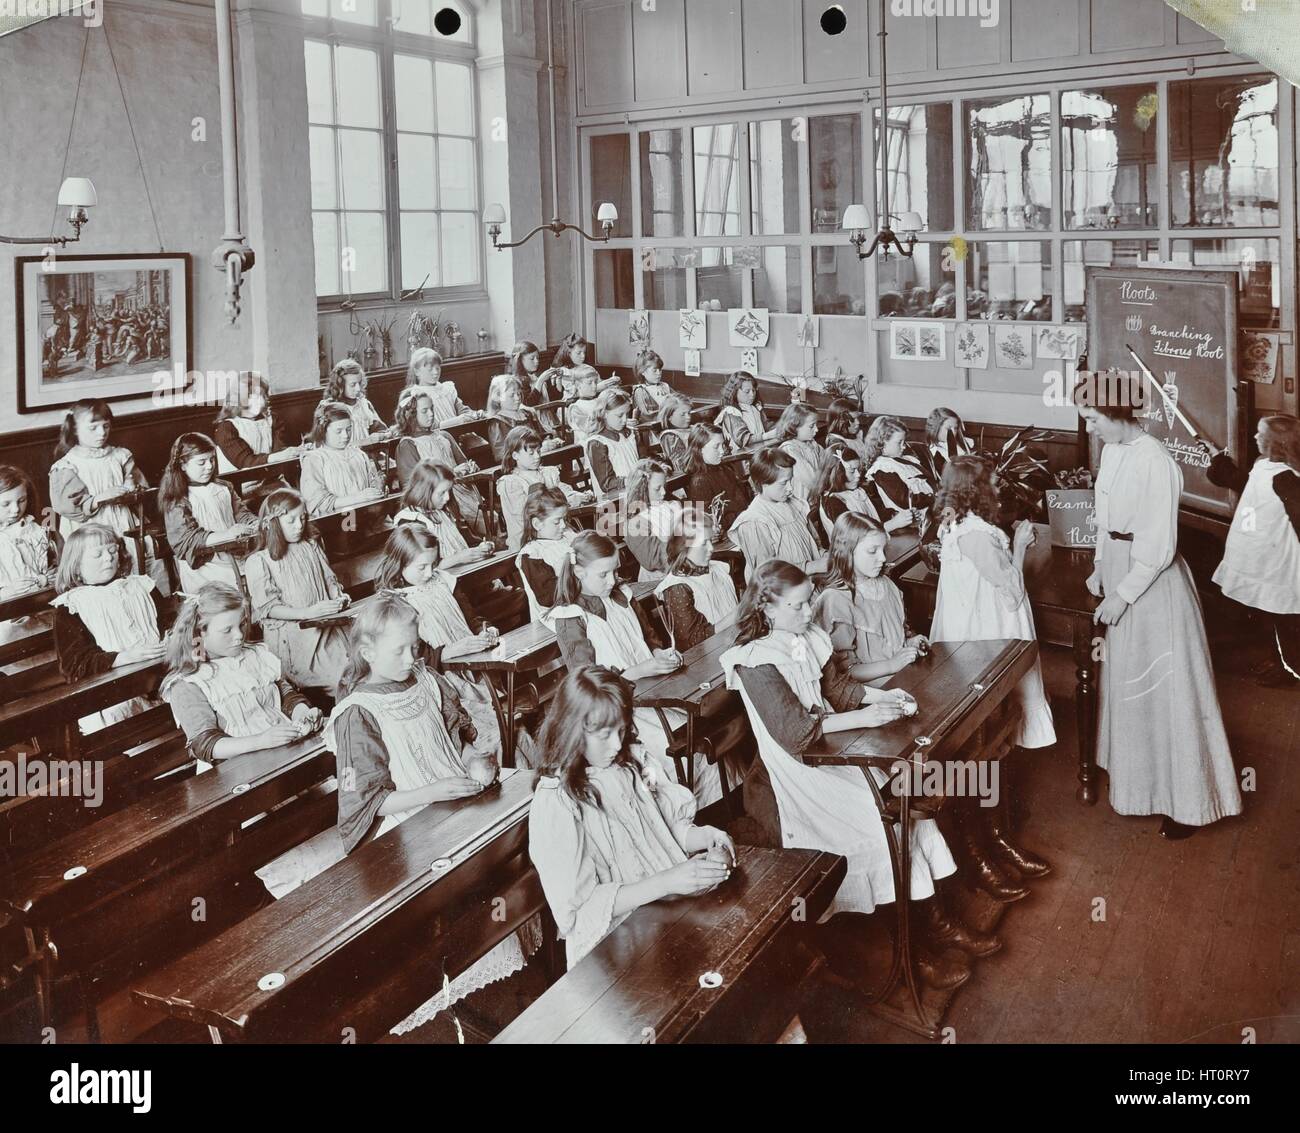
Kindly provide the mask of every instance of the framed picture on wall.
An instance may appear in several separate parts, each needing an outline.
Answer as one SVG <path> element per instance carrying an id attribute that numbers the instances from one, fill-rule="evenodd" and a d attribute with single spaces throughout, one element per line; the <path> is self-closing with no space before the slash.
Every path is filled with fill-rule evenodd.
<path id="1" fill-rule="evenodd" d="M 186 253 L 152 253 L 133 255 L 55 255 L 17 258 L 15 287 L 18 360 L 18 412 L 29 413 L 67 407 L 82 399 L 122 400 L 184 390 L 192 359 L 190 256 Z"/>

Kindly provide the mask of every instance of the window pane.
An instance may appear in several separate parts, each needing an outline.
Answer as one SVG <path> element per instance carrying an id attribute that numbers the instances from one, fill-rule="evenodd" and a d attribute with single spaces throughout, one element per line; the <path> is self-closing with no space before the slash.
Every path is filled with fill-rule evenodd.
<path id="1" fill-rule="evenodd" d="M 970 245 L 967 264 L 967 314 L 969 318 L 979 318 L 1036 321 L 1052 321 L 1051 281 L 1051 250 L 1048 242 L 1016 241 L 1008 242 L 982 241 Z"/>
<path id="2" fill-rule="evenodd" d="M 1158 261 L 1158 242 L 1154 240 L 1097 240 L 1079 241 L 1075 240 L 1063 242 L 1063 274 L 1065 311 L 1064 320 L 1070 322 L 1086 322 L 1086 268 L 1093 266 L 1124 266 Z"/>
<path id="3" fill-rule="evenodd" d="M 330 66 L 330 45 L 321 42 L 308 40 L 304 44 L 306 80 L 308 99 L 309 122 L 333 123 L 333 96 Z"/>
<path id="4" fill-rule="evenodd" d="M 598 250 L 593 253 L 595 306 L 599 309 L 632 309 L 634 305 L 634 295 L 633 252 L 629 249 Z"/>
<path id="5" fill-rule="evenodd" d="M 435 287 L 442 285 L 437 213 L 428 212 L 415 213 L 403 212 L 400 219 L 401 233 L 401 285 L 403 290 L 410 290 L 420 286 Z"/>
<path id="6" fill-rule="evenodd" d="M 376 128 L 381 127 L 380 106 L 380 91 L 377 52 L 369 49 L 346 46 L 336 48 L 335 58 L 336 68 L 338 119 L 340 124 Z"/>
<path id="7" fill-rule="evenodd" d="M 354 251 L 353 272 L 343 272 L 345 280 L 350 277 L 350 289 L 354 294 L 384 290 L 387 286 L 387 253 L 383 213 L 365 213 L 353 212 L 342 214 L 345 247 Z"/>
<path id="8" fill-rule="evenodd" d="M 813 233 L 838 233 L 845 208 L 850 204 L 863 202 L 864 198 L 861 170 L 863 163 L 861 122 L 858 114 L 810 118 L 808 136 L 811 186 L 812 226 Z"/>
<path id="9" fill-rule="evenodd" d="M 851 246 L 817 246 L 812 248 L 813 266 L 814 314 L 829 314 L 862 315 L 866 313 L 865 298 L 865 276 L 864 263 L 858 259 L 856 249 Z"/>
<path id="10" fill-rule="evenodd" d="M 1063 92 L 1061 96 L 1061 136 L 1064 227 L 1071 228 L 1115 228 L 1156 227 L 1159 223 L 1157 176 L 1157 91 L 1153 85 Z"/>
<path id="11" fill-rule="evenodd" d="M 1171 256 L 1174 261 L 1201 267 L 1235 267 L 1239 274 L 1239 307 L 1241 324 L 1248 327 L 1275 328 L 1280 325 L 1280 288 L 1279 239 L 1257 239 L 1220 239 L 1176 240 L 1172 242 Z"/>
<path id="12" fill-rule="evenodd" d="M 342 187 L 341 206 L 350 209 L 383 209 L 385 205 L 383 185 L 383 169 L 381 135 L 372 132 L 340 129 L 337 133 Z"/>
<path id="13" fill-rule="evenodd" d="M 334 131 L 325 127 L 310 127 L 309 134 L 312 203 L 313 208 L 337 208 L 336 164 Z"/>
<path id="14" fill-rule="evenodd" d="M 474 133 L 470 67 L 439 61 L 436 66 L 438 131 L 471 137 Z"/>
<path id="15" fill-rule="evenodd" d="M 304 15 L 320 17 L 324 17 L 328 15 L 328 0 L 301 0 L 301 10 Z"/>
<path id="16" fill-rule="evenodd" d="M 895 256 L 876 260 L 879 314 L 883 316 L 904 316 L 910 318 L 956 318 L 956 272 L 943 269 L 946 245 L 941 243 L 917 243 L 912 258 Z"/>
<path id="17" fill-rule="evenodd" d="M 734 122 L 693 128 L 696 226 L 696 234 L 702 236 L 739 235 L 738 131 Z"/>
<path id="18" fill-rule="evenodd" d="M 437 193 L 438 186 L 433 137 L 424 135 L 398 134 L 399 204 L 404 209 L 433 209 L 438 206 Z"/>
<path id="19" fill-rule="evenodd" d="M 432 62 L 427 59 L 398 54 L 394 56 L 394 69 L 397 129 L 431 133 L 435 130 Z"/>
<path id="20" fill-rule="evenodd" d="M 757 121 L 749 123 L 750 161 L 751 231 L 759 235 L 794 234 L 799 233 L 799 195 L 798 144 L 795 140 L 794 121 L 789 119 Z"/>
<path id="21" fill-rule="evenodd" d="M 644 301 L 646 309 L 675 310 L 687 307 L 687 268 L 679 266 L 670 249 L 657 249 L 654 256 L 643 256 L 642 265 L 653 264 L 653 270 L 643 270 L 643 283 Z"/>
<path id="22" fill-rule="evenodd" d="M 684 131 L 680 129 L 646 130 L 639 134 L 642 210 L 642 235 L 648 237 L 667 237 L 688 235 L 685 229 L 686 204 L 685 197 L 685 179 L 688 161 Z"/>
<path id="23" fill-rule="evenodd" d="M 1050 98 L 1044 94 L 965 102 L 966 119 L 968 228 L 977 229 L 1036 230 L 1051 228 L 1051 183 Z"/>
<path id="24" fill-rule="evenodd" d="M 696 271 L 696 291 L 697 307 L 703 307 L 707 301 L 711 309 L 715 300 L 719 309 L 737 308 L 742 306 L 742 279 L 744 269 L 735 265 L 734 248 L 699 248 L 699 265 Z"/>
<path id="25" fill-rule="evenodd" d="M 441 137 L 438 141 L 439 171 L 439 184 L 442 208 L 453 209 L 477 209 L 473 142 L 469 140 Z"/>
<path id="26" fill-rule="evenodd" d="M 594 135 L 590 140 L 591 192 L 590 203 L 593 228 L 597 207 L 602 202 L 612 202 L 618 210 L 618 219 L 611 233 L 615 238 L 632 236 L 630 181 L 630 143 L 628 134 Z"/>
<path id="27" fill-rule="evenodd" d="M 340 294 L 339 274 L 340 256 L 336 214 L 327 212 L 314 212 L 312 217 L 315 257 L 315 286 L 317 296 Z"/>
<path id="28" fill-rule="evenodd" d="M 347 22 L 372 26 L 376 25 L 376 11 L 375 0 L 330 0 L 330 13 L 333 19 Z"/>
<path id="29" fill-rule="evenodd" d="M 461 286 L 477 283 L 479 278 L 478 257 L 479 223 L 477 213 L 441 213 L 443 286 Z"/>
<path id="30" fill-rule="evenodd" d="M 1170 83 L 1170 174 L 1173 224 L 1190 226 L 1262 226 L 1279 224 L 1278 80 L 1254 78 L 1197 80 Z"/>
<path id="31" fill-rule="evenodd" d="M 909 211 L 919 213 L 926 229 L 944 231 L 953 229 L 953 108 L 947 104 L 897 106 L 890 109 L 888 151 L 890 213 L 896 216 Z M 884 156 L 877 139 L 876 168 L 877 184 L 881 176 Z M 873 116 L 875 131 L 879 129 L 879 110 Z"/>
<path id="32" fill-rule="evenodd" d="M 754 306 L 778 313 L 800 313 L 802 309 L 801 274 L 801 256 L 799 247 L 783 246 L 769 246 L 761 249 L 761 265 L 753 270 L 753 294 Z"/>

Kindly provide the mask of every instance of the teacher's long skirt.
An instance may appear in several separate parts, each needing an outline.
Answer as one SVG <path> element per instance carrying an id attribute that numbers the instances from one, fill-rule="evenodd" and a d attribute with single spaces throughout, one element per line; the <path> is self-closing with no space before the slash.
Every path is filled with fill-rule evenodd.
<path id="1" fill-rule="evenodd" d="M 1241 812 L 1242 804 L 1216 692 L 1200 604 L 1188 566 L 1177 556 L 1115 625 L 1108 627 L 1101 670 L 1097 764 L 1109 772 L 1111 805 L 1117 813 L 1129 815 L 1165 814 L 1183 825 L 1202 826 Z M 1123 543 L 1112 542 L 1102 563 L 1104 588 L 1110 594 L 1128 572 L 1129 560 Z"/>

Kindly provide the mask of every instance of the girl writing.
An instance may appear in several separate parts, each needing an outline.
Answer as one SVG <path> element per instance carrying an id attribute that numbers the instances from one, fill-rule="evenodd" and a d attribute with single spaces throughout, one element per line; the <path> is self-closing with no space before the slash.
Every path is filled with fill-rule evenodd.
<path id="1" fill-rule="evenodd" d="M 240 373 L 237 382 L 227 385 L 225 399 L 214 424 L 213 439 L 218 449 L 218 473 L 225 475 L 233 471 L 275 462 L 295 459 L 300 453 L 299 448 L 286 446 L 280 424 L 275 420 L 269 406 L 269 385 L 260 373 L 245 371 Z"/>
<path id="2" fill-rule="evenodd" d="M 617 584 L 618 550 L 610 540 L 595 532 L 584 532 L 575 538 L 566 559 L 562 563 L 556 588 L 556 604 L 550 615 L 564 661 L 570 669 L 599 663 L 620 670 L 629 681 L 671 672 L 682 664 L 677 650 L 651 650 L 639 610 L 633 604 L 626 589 Z M 633 715 L 641 742 L 665 778 L 675 776 L 674 764 L 668 753 L 671 738 L 665 727 L 676 729 L 685 722 L 684 714 L 674 710 L 637 709 Z M 721 798 L 719 770 L 697 755 L 692 755 L 694 791 L 701 807 Z"/>
<path id="3" fill-rule="evenodd" d="M 854 402 L 846 398 L 836 398 L 830 403 L 826 442 L 827 449 L 836 443 L 846 446 L 856 452 L 861 460 L 865 460 L 866 454 L 865 433 L 862 414 Z"/>
<path id="4" fill-rule="evenodd" d="M 347 662 L 346 626 L 302 627 L 298 622 L 323 618 L 343 610 L 350 601 L 329 563 L 309 521 L 304 497 L 290 488 L 273 490 L 263 503 L 260 515 L 258 548 L 245 562 L 246 581 L 255 619 L 262 628 L 265 645 L 278 658 L 283 672 L 297 687 L 334 690 Z"/>
<path id="5" fill-rule="evenodd" d="M 598 373 L 592 367 L 583 367 L 574 373 L 572 382 L 574 393 L 565 410 L 565 420 L 573 435 L 574 442 L 583 446 L 598 428 L 597 417 L 600 402 Z"/>
<path id="6" fill-rule="evenodd" d="M 592 666 L 571 673 L 556 694 L 541 738 L 542 760 L 529 815 L 529 851 L 565 947 L 570 969 L 635 909 L 663 898 L 702 894 L 727 881 L 735 861 L 735 846 L 722 829 L 695 825 L 696 799 L 670 776 L 664 776 L 639 744 L 631 685 L 610 668 Z"/>
<path id="7" fill-rule="evenodd" d="M 843 445 L 831 445 L 821 469 L 811 497 L 817 502 L 817 513 L 828 538 L 834 524 L 842 514 L 849 512 L 868 516 L 876 521 L 875 510 L 865 489 L 860 486 L 861 463 L 855 450 Z"/>
<path id="8" fill-rule="evenodd" d="M 317 407 L 310 439 L 313 447 L 301 457 L 300 489 L 312 518 L 377 500 L 384 495 L 382 479 L 372 460 L 352 443 L 354 435 L 354 417 L 345 406 L 327 400 Z"/>
<path id="9" fill-rule="evenodd" d="M 393 524 L 414 523 L 420 525 L 436 538 L 442 550 L 442 564 L 444 568 L 479 561 L 493 553 L 494 545 L 486 539 L 471 545 L 467 536 L 454 513 L 451 502 L 455 476 L 446 466 L 430 461 L 423 461 L 414 468 L 399 511 L 393 518 Z"/>
<path id="10" fill-rule="evenodd" d="M 485 625 L 479 633 L 472 633 L 454 594 L 455 578 L 438 569 L 441 551 L 436 539 L 421 527 L 408 523 L 395 529 L 389 538 L 375 581 L 377 589 L 391 590 L 410 603 L 417 613 L 420 637 L 433 653 L 424 660 L 444 677 L 458 695 L 476 730 L 478 747 L 499 751 L 501 746 L 500 724 L 486 678 L 472 673 L 444 671 L 442 663 L 495 647 L 500 635 L 494 627 Z"/>
<path id="11" fill-rule="evenodd" d="M 543 452 L 563 443 L 543 428 L 536 413 L 522 405 L 518 380 L 507 374 L 498 374 L 491 379 L 487 401 L 489 441 L 496 461 L 499 465 L 504 457 L 507 438 L 511 431 L 520 427 L 528 427 L 544 438 Z"/>
<path id="12" fill-rule="evenodd" d="M 689 402 L 675 394 L 666 398 L 656 418 L 658 425 L 658 438 L 662 454 L 672 465 L 675 472 L 680 473 L 685 472 L 689 453 L 691 426 L 691 407 Z"/>
<path id="13" fill-rule="evenodd" d="M 632 393 L 637 420 L 642 422 L 657 421 L 668 400 L 677 396 L 663 378 L 664 361 L 656 351 L 645 349 L 637 357 L 633 366 L 635 382 Z"/>
<path id="14" fill-rule="evenodd" d="M 639 580 L 653 581 L 663 578 L 668 566 L 667 543 L 672 534 L 681 527 L 682 505 L 666 498 L 666 482 L 671 469 L 663 462 L 650 458 L 638 462 L 629 475 L 624 499 L 626 544 L 640 566 Z"/>
<path id="15" fill-rule="evenodd" d="M 182 592 L 193 594 L 207 582 L 222 582 L 238 587 L 239 567 L 233 551 L 215 552 L 212 547 L 249 537 L 257 531 L 257 522 L 231 484 L 216 478 L 217 450 L 211 439 L 199 433 L 184 433 L 174 441 L 158 490 L 158 506 L 178 569 Z"/>
<path id="16" fill-rule="evenodd" d="M 31 481 L 23 471 L 11 465 L 0 465 L 0 598 L 9 598 L 32 591 L 53 587 L 57 564 L 57 550 L 49 533 L 31 512 L 36 500 Z"/>
<path id="17" fill-rule="evenodd" d="M 325 744 L 335 753 L 339 780 L 339 830 L 346 853 L 392 829 L 431 803 L 461 799 L 477 794 L 496 779 L 496 753 L 476 747 L 474 727 L 449 681 L 420 662 L 419 615 L 408 601 L 384 591 L 358 611 L 350 636 L 350 663 L 339 685 L 339 699 L 325 728 Z M 515 935 L 510 936 L 443 990 L 392 1030 L 400 1034 L 423 1023 L 449 1002 L 475 988 L 517 972 L 525 963 L 524 951 Z"/>
<path id="18" fill-rule="evenodd" d="M 578 373 L 588 367 L 588 357 L 590 353 L 590 344 L 576 332 L 571 332 L 560 344 L 552 360 L 551 366 L 552 380 L 558 377 L 561 385 L 562 395 L 567 398 L 572 397 Z M 598 382 L 599 393 L 618 385 L 620 381 L 615 374 Z"/>
<path id="19" fill-rule="evenodd" d="M 739 461 L 723 461 L 727 454 L 726 434 L 716 425 L 696 424 L 691 430 L 685 470 L 688 478 L 686 495 L 688 502 L 705 511 L 711 516 L 716 534 L 728 530 L 748 505 L 753 491 L 740 473 Z"/>

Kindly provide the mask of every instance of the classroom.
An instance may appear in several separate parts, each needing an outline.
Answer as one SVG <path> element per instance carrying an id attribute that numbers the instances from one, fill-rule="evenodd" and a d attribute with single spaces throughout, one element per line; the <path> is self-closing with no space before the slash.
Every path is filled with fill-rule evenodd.
<path id="1" fill-rule="evenodd" d="M 1003 1047 L 1110 1051 L 1130 1083 L 1145 1049 L 1176 1045 L 1190 1067 L 1300 1041 L 1300 837 L 1300 400 L 1297 379 L 1300 4 L 1201 0 L 191 0 L 72 0 L 0 10 L 0 1043 L 112 1046 L 124 1066 L 199 1044 L 455 1045 L 582 1044 L 947 1045 L 971 1074 Z"/>

